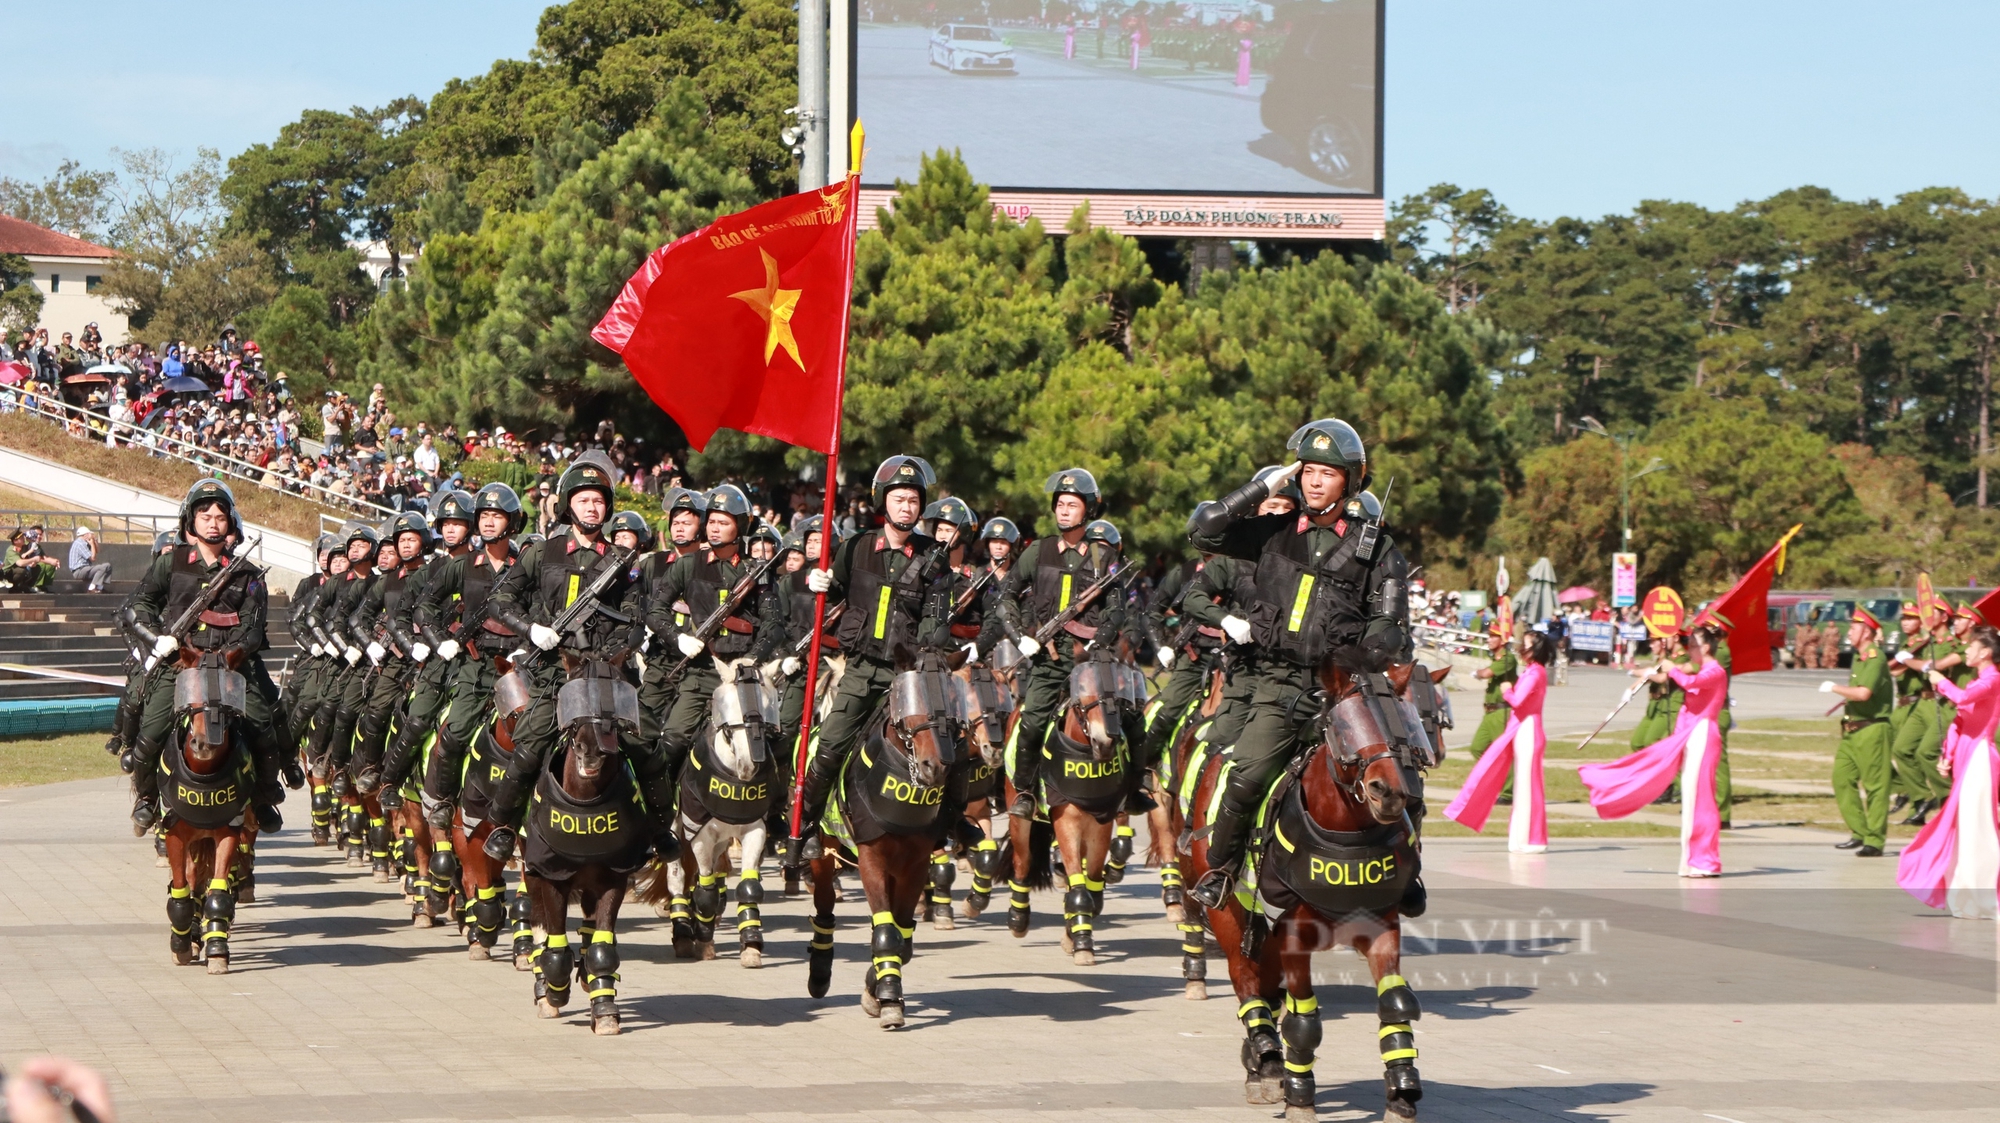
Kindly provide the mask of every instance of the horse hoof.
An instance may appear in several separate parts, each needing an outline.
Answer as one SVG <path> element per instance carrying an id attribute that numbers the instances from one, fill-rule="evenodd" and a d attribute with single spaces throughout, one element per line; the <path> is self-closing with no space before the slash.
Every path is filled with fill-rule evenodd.
<path id="1" fill-rule="evenodd" d="M 1073 954 L 1073 965 L 1084 967 L 1091 967 L 1096 965 L 1096 960 L 1094 950 L 1085 948 L 1075 950 Z"/>
<path id="2" fill-rule="evenodd" d="M 663 918 L 670 918 L 672 914 L 672 906 L 670 901 L 664 900 L 653 903 L 653 908 L 656 916 Z"/>
<path id="3" fill-rule="evenodd" d="M 376 869 L 372 871 L 372 881 L 379 883 L 388 883 L 391 879 L 389 871 L 385 869 Z"/>
<path id="4" fill-rule="evenodd" d="M 694 943 L 691 939 L 683 938 L 678 938 L 673 941 L 673 947 L 676 958 L 683 959 L 691 959 L 695 957 Z"/>
<path id="5" fill-rule="evenodd" d="M 1285 1112 L 1285 1123 L 1316 1123 L 1316 1108 L 1312 1106 L 1292 1105 L 1287 1105 Z"/>
<path id="6" fill-rule="evenodd" d="M 1166 906 L 1165 912 L 1167 921 L 1171 924 L 1179 925 L 1185 922 L 1186 915 L 1184 906 L 1178 903 Z"/>
<path id="7" fill-rule="evenodd" d="M 761 948 L 745 947 L 740 950 L 739 959 L 742 968 L 760 968 L 763 964 L 763 953 Z"/>
<path id="8" fill-rule="evenodd" d="M 206 962 L 206 970 L 208 975 L 226 975 L 229 971 L 229 961 L 227 957 L 210 956 Z"/>
<path id="9" fill-rule="evenodd" d="M 950 912 L 941 910 L 935 913 L 933 919 L 934 930 L 941 931 L 955 931 L 955 922 Z"/>
<path id="10" fill-rule="evenodd" d="M 172 953 L 175 965 L 180 966 L 188 965 L 194 962 L 194 954 L 192 948 L 187 949 L 174 949 Z"/>
<path id="11" fill-rule="evenodd" d="M 861 996 L 861 1006 L 863 1013 L 872 1018 L 877 1018 L 881 1016 L 883 1006 L 875 997 L 871 990 L 864 989 Z"/>
<path id="12" fill-rule="evenodd" d="M 240 885 L 236 892 L 237 904 L 241 905 L 256 902 L 256 896 L 254 884 L 246 882 Z"/>
<path id="13" fill-rule="evenodd" d="M 894 1030 L 904 1026 L 904 1007 L 902 1003 L 883 1004 L 880 1008 L 880 1026 L 885 1030 Z"/>
<path id="14" fill-rule="evenodd" d="M 475 961 L 484 961 L 491 958 L 491 950 L 483 945 L 474 942 L 468 945 L 468 959 Z"/>
<path id="15" fill-rule="evenodd" d="M 412 921 L 415 928 L 430 928 L 434 926 L 435 922 L 433 917 L 426 912 L 417 912 L 413 914 Z"/>
<path id="16" fill-rule="evenodd" d="M 711 942 L 705 941 L 697 944 L 697 958 L 703 961 L 710 961 L 716 958 L 715 945 Z"/>
<path id="17" fill-rule="evenodd" d="M 977 919 L 984 909 L 968 900 L 960 906 L 960 912 L 964 919 L 970 920 Z"/>
<path id="18" fill-rule="evenodd" d="M 1253 1105 L 1268 1105 L 1282 1102 L 1282 1090 L 1277 1079 L 1266 1080 L 1255 1074 L 1246 1077 L 1244 1088 L 1247 1103 Z"/>
<path id="19" fill-rule="evenodd" d="M 155 868 L 167 868 L 169 864 L 167 857 L 164 855 L 156 855 Z"/>
<path id="20" fill-rule="evenodd" d="M 1190 1001 L 1205 1001 L 1208 997 L 1206 982 L 1202 980 L 1188 980 L 1185 985 L 1184 997 Z"/>
<path id="21" fill-rule="evenodd" d="M 539 1018 L 552 1019 L 561 1017 L 561 1009 L 549 1002 L 546 998 L 536 999 L 536 1013 Z"/>
<path id="22" fill-rule="evenodd" d="M 1061 936 L 1060 941 L 1061 950 L 1066 956 L 1075 953 L 1076 947 L 1072 937 L 1068 931 L 1064 931 Z"/>
<path id="23" fill-rule="evenodd" d="M 1261 1094 L 1266 1098 L 1256 1102 L 1267 1104 L 1278 1104 L 1283 1102 L 1283 1093 L 1282 1076 L 1264 1075 L 1260 1077 Z"/>
<path id="24" fill-rule="evenodd" d="M 532 956 L 528 953 L 518 952 L 514 956 L 514 966 L 517 971 L 528 972 L 533 970 Z"/>
<path id="25" fill-rule="evenodd" d="M 594 1015 L 592 1019 L 592 1029 L 594 1034 L 598 1036 L 617 1036 L 621 1033 L 620 1019 L 616 1013 L 604 1015 Z"/>
<path id="26" fill-rule="evenodd" d="M 1400 1098 L 1392 1097 L 1385 1102 L 1385 1115 L 1401 1120 L 1413 1120 L 1417 1118 L 1417 1107 L 1415 1103 Z"/>

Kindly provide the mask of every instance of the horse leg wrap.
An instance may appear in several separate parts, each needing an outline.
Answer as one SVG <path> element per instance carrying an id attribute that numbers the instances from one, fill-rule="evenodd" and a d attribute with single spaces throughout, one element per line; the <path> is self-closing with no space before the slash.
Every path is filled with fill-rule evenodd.
<path id="1" fill-rule="evenodd" d="M 570 997 L 571 975 L 574 964 L 574 953 L 564 933 L 552 933 L 548 937 L 539 957 L 537 969 L 548 1002 L 557 1009 L 566 1005 Z"/>
<path id="2" fill-rule="evenodd" d="M 978 886 L 980 879 L 984 879 L 990 888 L 991 880 L 998 867 L 998 845 L 992 838 L 985 838 L 975 846 L 969 860 L 974 876 L 974 886 Z"/>
<path id="3" fill-rule="evenodd" d="M 671 920 L 672 938 L 676 941 L 693 939 L 693 926 L 690 914 L 690 897 L 684 893 L 675 895 L 671 898 L 669 915 Z"/>
<path id="4" fill-rule="evenodd" d="M 386 819 L 372 817 L 367 820 L 367 841 L 371 858 L 386 864 L 389 857 L 390 832 Z"/>
<path id="5" fill-rule="evenodd" d="M 222 959 L 228 959 L 227 940 L 237 901 L 226 876 L 219 876 L 212 879 L 203 901 L 202 910 L 205 923 L 202 937 L 207 954 Z"/>
<path id="6" fill-rule="evenodd" d="M 1120 883 L 1124 875 L 1126 866 L 1134 852 L 1135 836 L 1134 828 L 1128 825 L 1115 826 L 1113 837 L 1109 845 L 1107 864 L 1105 870 L 1105 882 L 1112 884 Z"/>
<path id="7" fill-rule="evenodd" d="M 950 855 L 941 851 L 932 855 L 930 871 L 931 877 L 931 900 L 934 907 L 948 911 L 951 904 L 951 890 L 955 880 L 956 866 Z"/>
<path id="8" fill-rule="evenodd" d="M 1412 1022 L 1420 1018 L 1421 1012 L 1416 996 L 1402 975 L 1384 975 L 1377 983 L 1378 993 L 1378 1018 L 1383 1024 Z"/>
<path id="9" fill-rule="evenodd" d="M 1263 998 L 1252 998 L 1239 1006 L 1238 1017 L 1244 1026 L 1246 1035 L 1241 1052 L 1242 1062 L 1247 1072 L 1254 1076 L 1258 1074 L 1265 1058 L 1278 1056 L 1283 1051 L 1269 1004 Z"/>
<path id="10" fill-rule="evenodd" d="M 519 891 L 508 904 L 508 916 L 513 925 L 513 952 L 516 957 L 526 954 L 534 954 L 534 940 L 532 928 L 532 909 L 525 891 Z"/>
<path id="11" fill-rule="evenodd" d="M 1286 1105 L 1310 1107 L 1314 1100 L 1315 1085 L 1313 1073 L 1315 1051 L 1322 1039 L 1322 1028 L 1315 997 L 1297 998 L 1287 995 L 1281 1033 L 1284 1046 L 1285 1077 L 1283 1085 Z"/>
<path id="12" fill-rule="evenodd" d="M 476 898 L 470 906 L 475 941 L 482 946 L 490 949 L 496 944 L 500 928 L 505 918 L 505 906 L 500 899 L 500 891 L 498 887 L 489 886 L 478 889 Z"/>
<path id="13" fill-rule="evenodd" d="M 763 947 L 763 928 L 761 918 L 761 905 L 764 899 L 764 888 L 761 881 L 760 871 L 753 869 L 744 872 L 736 886 L 737 908 L 737 929 L 741 946 L 759 948 Z"/>
<path id="14" fill-rule="evenodd" d="M 1176 863 L 1169 863 L 1161 869 L 1161 895 L 1163 905 L 1170 907 L 1183 905 L 1184 897 L 1184 884 L 1182 875 Z"/>
<path id="15" fill-rule="evenodd" d="M 1089 880 L 1086 876 L 1085 887 L 1090 896 L 1091 902 L 1090 914 L 1094 916 L 1102 913 L 1104 901 L 1104 891 L 1106 882 Z"/>
<path id="16" fill-rule="evenodd" d="M 890 911 L 872 913 L 871 960 L 872 993 L 879 1002 L 902 1002 L 901 967 L 904 956 L 904 937 Z"/>
<path id="17" fill-rule="evenodd" d="M 690 897 L 691 913 L 697 939 L 704 942 L 712 939 L 713 927 L 721 908 L 723 874 L 701 875 Z"/>
<path id="18" fill-rule="evenodd" d="M 444 915 L 448 909 L 451 896 L 455 890 L 460 866 L 450 842 L 434 842 L 430 861 L 426 903 L 431 915 Z"/>
<path id="19" fill-rule="evenodd" d="M 615 941 L 615 934 L 607 929 L 592 932 L 590 940 L 581 957 L 588 997 L 594 1001 L 614 996 L 620 958 Z"/>
<path id="20" fill-rule="evenodd" d="M 1069 888 L 1064 898 L 1065 918 L 1068 927 L 1073 936 L 1082 933 L 1088 933 L 1091 929 L 1091 917 L 1094 911 L 1090 892 L 1087 886 L 1084 873 L 1073 873 L 1068 878 Z"/>
<path id="21" fill-rule="evenodd" d="M 808 948 L 809 970 L 809 994 L 815 998 L 824 996 L 829 985 L 834 953 L 835 918 L 831 913 L 813 915 L 811 922 L 813 935 Z"/>
<path id="22" fill-rule="evenodd" d="M 1206 968 L 1204 926 L 1199 920 L 1180 922 L 1177 927 L 1181 935 L 1181 950 L 1183 954 L 1183 974 L 1186 981 L 1206 980 Z"/>
<path id="23" fill-rule="evenodd" d="M 179 954 L 188 951 L 192 946 L 197 904 L 193 898 L 191 888 L 170 888 L 167 910 L 171 931 L 170 941 L 171 949 Z"/>
<path id="24" fill-rule="evenodd" d="M 326 826 L 330 824 L 333 806 L 333 802 L 330 788 L 324 784 L 316 784 L 312 786 L 311 799 L 311 812 L 312 822 L 317 826 Z"/>
<path id="25" fill-rule="evenodd" d="M 1010 879 L 1009 883 L 1010 895 L 1009 910 L 1007 923 L 1010 933 L 1019 936 L 1027 932 L 1030 924 L 1029 889 L 1027 885 Z"/>

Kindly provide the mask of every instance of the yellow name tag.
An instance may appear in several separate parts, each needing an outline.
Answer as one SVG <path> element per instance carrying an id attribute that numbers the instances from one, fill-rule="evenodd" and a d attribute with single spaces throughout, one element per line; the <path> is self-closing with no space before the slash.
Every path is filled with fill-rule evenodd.
<path id="1" fill-rule="evenodd" d="M 873 630 L 873 637 L 878 640 L 885 639 L 887 618 L 889 611 L 891 596 L 891 588 L 885 585 L 880 590 L 877 612 Z"/>
<path id="2" fill-rule="evenodd" d="M 1065 573 L 1062 577 L 1059 598 L 1058 611 L 1065 611 L 1069 606 L 1072 590 L 1073 575 Z"/>
<path id="3" fill-rule="evenodd" d="M 565 608 L 573 605 L 580 591 L 580 574 L 571 574 L 569 578 Z"/>

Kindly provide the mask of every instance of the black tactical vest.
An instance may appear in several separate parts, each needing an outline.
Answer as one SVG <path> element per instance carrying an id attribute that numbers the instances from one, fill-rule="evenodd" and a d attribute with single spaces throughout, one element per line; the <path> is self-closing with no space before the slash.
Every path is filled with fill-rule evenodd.
<path id="1" fill-rule="evenodd" d="M 912 552 L 900 574 L 892 580 L 889 573 L 890 548 L 875 548 L 882 540 L 880 531 L 869 531 L 857 539 L 851 553 L 845 609 L 839 627 L 839 642 L 844 651 L 891 663 L 914 657 L 924 598 L 922 572 L 927 554 L 936 544 L 926 536 L 914 534 L 907 541 Z"/>
<path id="2" fill-rule="evenodd" d="M 1062 543 L 1059 535 L 1050 535 L 1037 543 L 1031 562 L 1033 569 L 1033 581 L 1028 602 L 1036 628 L 1064 611 L 1092 584 L 1103 577 L 1115 559 L 1112 550 L 1100 543 L 1084 543 L 1084 564 L 1072 570 L 1061 565 Z M 1094 628 L 1101 622 L 1108 598 L 1102 595 L 1074 619 L 1074 623 L 1083 628 Z"/>
<path id="3" fill-rule="evenodd" d="M 566 532 L 563 536 L 542 543 L 538 590 L 539 612 L 530 616 L 532 622 L 548 623 L 567 608 L 595 578 L 600 567 L 608 563 L 616 548 L 606 543 L 603 555 L 588 546 L 569 549 L 574 540 Z M 612 627 L 623 627 L 607 617 L 599 614 L 592 616 L 586 630 L 590 647 L 597 648 L 608 643 Z M 600 603 L 616 611 L 631 580 L 629 573 L 609 581 L 598 597 Z"/>
<path id="4" fill-rule="evenodd" d="M 777 587 L 786 599 L 788 625 L 787 632 L 791 645 L 787 650 L 794 648 L 809 635 L 812 629 L 815 604 L 817 597 L 806 584 L 806 577 L 816 565 L 809 562 L 805 567 L 779 578 Z M 821 651 L 834 652 L 840 649 L 839 628 L 837 624 L 833 627 L 822 629 Z"/>
<path id="5" fill-rule="evenodd" d="M 1294 526 L 1279 530 L 1267 540 L 1257 564 L 1248 610 L 1253 636 L 1263 652 L 1306 667 L 1317 666 L 1333 647 L 1358 643 L 1366 629 L 1366 582 L 1369 565 L 1357 557 L 1361 525 L 1350 523 L 1347 535 L 1315 563 L 1308 544 L 1314 535 L 1300 532 Z M 1387 546 L 1385 541 L 1377 543 L 1377 553 Z"/>
<path id="6" fill-rule="evenodd" d="M 242 610 L 250 594 L 250 585 L 259 579 L 252 574 L 239 574 L 215 599 L 190 632 L 188 640 L 190 646 L 206 650 L 218 649 L 229 645 L 237 634 Z M 221 571 L 221 567 L 208 567 L 201 560 L 199 552 L 194 546 L 174 550 L 166 604 L 162 614 L 162 624 L 170 627 L 198 597 L 205 585 Z"/>
<path id="7" fill-rule="evenodd" d="M 482 551 L 465 561 L 459 596 L 459 620 L 466 629 L 484 628 L 487 624 L 486 607 L 492 591 L 504 569 L 496 569 L 477 561 L 486 554 Z M 507 567 L 511 566 L 517 559 L 510 551 Z"/>
<path id="8" fill-rule="evenodd" d="M 706 551 L 691 559 L 691 570 L 685 593 L 691 625 L 698 625 L 726 601 L 736 582 L 741 579 L 747 568 L 756 565 L 739 548 L 737 560 L 726 563 L 718 559 L 714 553 Z M 708 639 L 708 650 L 721 659 L 737 658 L 749 652 L 755 643 L 756 610 L 762 590 L 755 590 L 739 604 L 733 616 L 734 626 L 726 624 Z M 749 630 L 735 630 L 747 625 Z"/>

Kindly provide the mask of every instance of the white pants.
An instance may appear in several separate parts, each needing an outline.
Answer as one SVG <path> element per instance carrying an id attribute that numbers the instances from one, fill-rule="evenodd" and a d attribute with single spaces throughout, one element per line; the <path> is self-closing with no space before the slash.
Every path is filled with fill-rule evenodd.
<path id="1" fill-rule="evenodd" d="M 1519 721 L 1513 745 L 1513 796 L 1509 823 L 1508 850 L 1517 853 L 1544 853 L 1547 848 L 1545 843 L 1531 842 L 1533 823 L 1546 814 L 1537 797 L 1542 761 L 1533 750 L 1541 718 L 1537 716 L 1526 716 Z"/>
<path id="2" fill-rule="evenodd" d="M 1996 827 L 1994 781 L 1987 741 L 1982 740 L 1963 754 L 1963 774 L 1958 779 L 1956 797 L 1955 850 L 1946 903 L 1951 914 L 1960 918 L 1995 919 L 2000 910 L 1996 887 L 2000 885 L 2000 827 Z"/>

